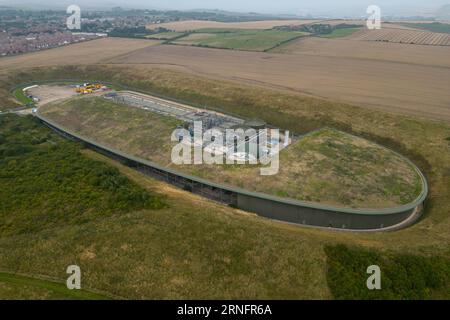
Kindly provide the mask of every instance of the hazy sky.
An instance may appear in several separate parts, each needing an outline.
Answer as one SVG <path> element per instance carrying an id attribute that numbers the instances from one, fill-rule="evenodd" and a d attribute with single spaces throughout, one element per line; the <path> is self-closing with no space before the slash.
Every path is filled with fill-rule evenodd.
<path id="1" fill-rule="evenodd" d="M 200 9 L 217 9 L 233 11 L 269 13 L 314 14 L 329 14 L 334 13 L 340 15 L 354 15 L 359 13 L 363 16 L 368 5 L 375 4 L 379 6 L 388 14 L 407 14 L 426 13 L 435 10 L 445 4 L 450 4 L 450 0 L 340 0 L 310 0 L 306 1 L 302 0 L 0 0 L 1 5 L 48 8 L 60 9 L 66 7 L 70 4 L 77 4 L 81 7 L 89 8 L 100 7 L 112 7 L 116 6 L 142 8 L 157 9 L 177 9 L 181 10 Z"/>

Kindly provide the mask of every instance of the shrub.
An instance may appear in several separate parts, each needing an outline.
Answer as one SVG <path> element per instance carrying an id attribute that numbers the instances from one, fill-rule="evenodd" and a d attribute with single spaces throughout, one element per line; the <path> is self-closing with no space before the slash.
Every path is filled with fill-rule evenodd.
<path id="1" fill-rule="evenodd" d="M 0 213 L 0 234 L 7 234 L 29 232 L 47 227 L 55 226 L 61 223 L 83 223 L 96 218 L 143 209 L 158 209 L 166 206 L 162 198 L 145 190 L 131 181 L 116 169 L 101 162 L 90 159 L 80 153 L 81 145 L 64 139 L 51 132 L 32 117 L 19 117 L 9 114 L 0 128 L 0 132 L 3 142 L 0 146 Z"/>
<path id="2" fill-rule="evenodd" d="M 373 250 L 357 248 L 350 248 L 342 245 L 326 246 L 325 251 L 327 255 L 327 280 L 331 291 L 336 299 L 417 299 L 450 298 L 450 259 L 443 257 L 427 257 L 416 255 L 384 253 Z M 378 265 L 381 270 L 381 290 L 367 290 L 366 281 L 369 276 L 366 272 L 369 265 Z"/>

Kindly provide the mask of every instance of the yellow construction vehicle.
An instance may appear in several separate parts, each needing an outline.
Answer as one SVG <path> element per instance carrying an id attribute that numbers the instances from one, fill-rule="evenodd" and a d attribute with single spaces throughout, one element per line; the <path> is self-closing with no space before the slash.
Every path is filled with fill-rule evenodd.
<path id="1" fill-rule="evenodd" d="M 101 84 L 95 84 L 85 83 L 85 84 L 77 86 L 75 90 L 77 93 L 84 94 L 90 94 L 94 92 L 95 91 L 102 89 L 104 86 Z"/>

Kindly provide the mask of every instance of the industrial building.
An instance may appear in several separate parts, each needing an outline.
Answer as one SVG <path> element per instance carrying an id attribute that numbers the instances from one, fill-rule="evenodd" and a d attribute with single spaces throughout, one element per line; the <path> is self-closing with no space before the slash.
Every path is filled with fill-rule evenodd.
<path id="1" fill-rule="evenodd" d="M 122 91 L 109 93 L 103 96 L 117 103 L 139 108 L 162 115 L 173 117 L 183 122 L 183 126 L 179 128 L 189 131 L 191 138 L 188 142 L 195 145 L 201 145 L 204 150 L 211 153 L 221 153 L 230 160 L 235 161 L 256 161 L 262 157 L 269 157 L 273 156 L 282 149 L 288 146 L 292 141 L 287 134 L 281 134 L 276 139 L 272 138 L 271 130 L 264 121 L 256 119 L 246 120 L 205 109 L 197 108 L 139 93 L 130 91 Z M 226 146 L 222 147 L 217 143 L 206 143 L 203 141 L 204 133 L 209 130 L 213 130 L 223 137 Z M 183 138 L 180 131 L 180 136 L 179 141 Z M 233 136 L 229 137 L 233 129 Z M 262 145 L 263 139 L 265 143 Z"/>

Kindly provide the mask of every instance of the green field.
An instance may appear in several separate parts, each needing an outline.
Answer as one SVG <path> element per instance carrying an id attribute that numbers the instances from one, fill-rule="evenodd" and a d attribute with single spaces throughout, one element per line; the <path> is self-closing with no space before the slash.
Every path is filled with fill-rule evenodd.
<path id="1" fill-rule="evenodd" d="M 446 23 L 432 22 L 434 23 L 400 23 L 403 25 L 408 27 L 420 29 L 433 32 L 442 33 L 450 33 L 450 24 Z"/>
<path id="2" fill-rule="evenodd" d="M 13 93 L 14 97 L 21 103 L 25 105 L 32 104 L 33 104 L 33 100 L 29 98 L 24 94 L 23 89 L 25 87 L 20 87 L 16 89 L 15 89 Z"/>
<path id="3" fill-rule="evenodd" d="M 171 149 L 173 145 L 170 140 L 171 133 L 181 122 L 171 117 L 162 116 L 140 109 L 116 104 L 106 99 L 89 97 L 71 99 L 64 102 L 41 107 L 40 112 L 54 121 L 82 135 L 125 152 L 153 161 L 167 167 L 172 167 L 189 174 L 220 183 L 225 183 L 252 191 L 257 191 L 294 199 L 353 208 L 380 208 L 393 207 L 409 203 L 415 200 L 422 190 L 420 177 L 409 163 L 392 152 L 363 139 L 348 135 L 339 131 L 325 128 L 302 137 L 280 153 L 280 169 L 274 180 L 272 176 L 260 176 L 259 171 L 260 166 L 250 165 L 218 165 L 174 166 L 171 162 Z"/>
<path id="4" fill-rule="evenodd" d="M 190 34 L 185 37 L 180 38 L 172 43 L 179 44 L 206 47 L 229 49 L 252 51 L 265 51 L 297 38 L 306 34 L 302 32 L 292 32 L 272 30 L 251 30 L 229 29 L 200 29 L 195 32 Z"/>
<path id="5" fill-rule="evenodd" d="M 319 37 L 332 39 L 345 37 L 349 36 L 354 33 L 362 29 L 360 28 L 343 28 L 339 29 L 336 29 L 332 31 L 332 32 L 328 34 L 320 35 L 321 36 Z"/>
<path id="6" fill-rule="evenodd" d="M 126 85 L 155 94 L 180 100 L 190 104 L 250 118 L 259 117 L 276 126 L 301 133 L 326 126 L 357 135 L 391 148 L 413 160 L 427 176 L 431 191 L 424 216 L 418 223 L 401 231 L 385 233 L 338 233 L 277 223 L 217 204 L 154 180 L 93 152 L 82 151 L 82 155 L 116 168 L 130 180 L 153 194 L 163 195 L 168 207 L 157 210 L 140 210 L 100 217 L 81 224 L 72 219 L 55 227 L 36 228 L 31 232 L 0 236 L 0 269 L 13 273 L 39 274 L 64 280 L 67 264 L 79 263 L 83 271 L 85 286 L 115 295 L 131 298 L 274 298 L 313 299 L 336 298 L 383 298 L 384 292 L 367 297 L 367 291 L 361 291 L 361 279 L 366 279 L 367 264 L 378 263 L 380 258 L 388 263 L 386 273 L 386 295 L 404 299 L 413 299 L 427 294 L 427 298 L 450 298 L 447 275 L 450 243 L 450 151 L 450 126 L 446 123 L 375 111 L 339 103 L 205 78 L 157 68 L 135 69 L 106 66 L 66 66 L 31 69 L 0 78 L 0 95 L 12 84 L 18 84 L 33 80 L 47 80 L 64 78 L 101 79 Z M 351 281 L 339 282 L 339 275 L 346 270 L 351 270 Z M 394 291 L 388 282 L 392 277 L 397 278 L 396 287 L 405 289 Z M 327 250 L 343 243 L 353 252 L 347 253 L 346 249 Z M 20 200 L 10 210 L 22 214 Z M 57 176 L 58 169 L 48 164 L 47 171 Z M 28 187 L 20 180 L 15 180 L 17 186 Z M 437 280 L 425 270 L 433 270 Z M 6 94 L 0 104 L 8 99 Z M 67 201 L 62 197 L 60 203 Z"/>

